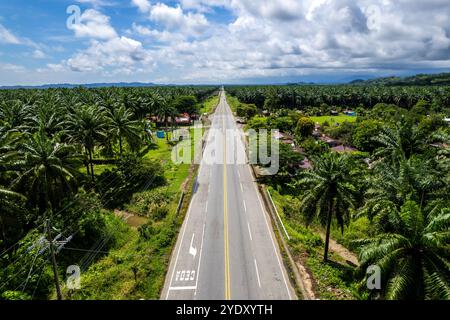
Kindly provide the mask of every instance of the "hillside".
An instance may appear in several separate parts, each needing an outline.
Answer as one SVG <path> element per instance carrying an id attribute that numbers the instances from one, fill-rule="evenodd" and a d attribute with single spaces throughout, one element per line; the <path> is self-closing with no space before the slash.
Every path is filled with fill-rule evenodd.
<path id="1" fill-rule="evenodd" d="M 413 76 L 401 78 L 402 77 L 391 77 L 379 78 L 367 80 L 360 80 L 360 79 L 352 81 L 350 84 L 357 85 L 373 85 L 396 86 L 411 86 L 415 85 L 418 86 L 441 85 L 450 85 L 450 73 L 442 73 L 440 74 L 420 74 Z"/>

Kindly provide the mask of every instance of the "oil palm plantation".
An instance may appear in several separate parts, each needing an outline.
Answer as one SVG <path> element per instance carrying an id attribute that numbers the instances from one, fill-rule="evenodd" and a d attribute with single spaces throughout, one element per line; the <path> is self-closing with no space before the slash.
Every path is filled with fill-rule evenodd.
<path id="1" fill-rule="evenodd" d="M 9 237 L 10 234 L 17 234 L 17 232 L 8 232 L 8 229 L 16 229 L 13 231 L 17 231 L 17 225 L 8 221 L 8 217 L 12 213 L 15 219 L 19 218 L 19 214 L 24 210 L 21 206 L 21 202 L 25 201 L 26 199 L 22 194 L 9 190 L 0 186 L 0 221 L 1 239 L 0 243 L 6 243 L 10 240 Z"/>
<path id="2" fill-rule="evenodd" d="M 156 116 L 160 118 L 160 120 L 165 122 L 166 136 L 167 141 L 169 138 L 169 120 L 171 120 L 172 124 L 177 114 L 177 112 L 176 108 L 172 105 L 167 103 L 163 103 L 158 105 L 156 110 L 155 111 Z"/>
<path id="3" fill-rule="evenodd" d="M 95 179 L 94 170 L 93 157 L 94 149 L 98 146 L 102 145 L 107 139 L 109 127 L 109 120 L 104 109 L 94 105 L 82 106 L 69 115 L 67 119 L 67 129 L 68 141 L 70 142 L 79 144 L 84 150 L 84 154 L 89 160 L 85 163 L 88 175 L 90 173 L 93 181 Z"/>
<path id="4" fill-rule="evenodd" d="M 427 214 L 413 201 L 407 201 L 399 211 L 394 211 L 389 218 L 395 227 L 392 232 L 379 234 L 374 237 L 357 241 L 361 248 L 359 256 L 361 271 L 365 270 L 372 265 L 377 265 L 381 270 L 381 298 L 390 299 L 450 299 L 450 265 L 449 261 L 450 251 L 449 245 L 450 237 L 450 208 L 435 210 Z"/>
<path id="5" fill-rule="evenodd" d="M 26 129 L 26 125 L 25 121 L 31 112 L 31 108 L 29 105 L 25 104 L 20 100 L 14 100 L 10 101 L 3 102 L 0 106 L 0 118 L 3 123 L 3 127 L 8 130 L 25 131 Z"/>
<path id="6" fill-rule="evenodd" d="M 130 148 L 134 148 L 139 145 L 140 140 L 141 140 L 140 136 L 142 132 L 142 127 L 141 122 L 133 119 L 134 115 L 131 111 L 127 109 L 123 105 L 119 107 L 112 110 L 107 110 L 107 116 L 109 119 L 109 130 L 114 140 L 118 141 L 119 147 L 119 154 L 122 159 L 123 153 L 123 145 L 124 139 L 130 147 Z"/>
<path id="7" fill-rule="evenodd" d="M 15 162 L 21 169 L 19 175 L 13 182 L 13 186 L 18 190 L 22 190 L 29 200 L 36 205 L 41 215 L 49 209 L 58 207 L 61 200 L 77 190 L 77 170 L 79 163 L 79 157 L 74 147 L 66 144 L 60 143 L 50 139 L 42 131 L 28 137 L 29 139 L 20 145 L 20 159 Z"/>
<path id="8" fill-rule="evenodd" d="M 305 190 L 302 197 L 302 203 L 303 213 L 308 224 L 309 224 L 317 217 L 321 224 L 326 227 L 326 236 L 323 260 L 328 262 L 328 251 L 331 227 L 334 216 L 339 227 L 344 231 L 344 226 L 349 222 L 350 216 L 349 209 L 353 208 L 355 204 L 355 188 L 352 182 L 353 179 L 351 173 L 353 162 L 349 156 L 345 154 L 331 153 L 325 153 L 320 157 L 312 158 L 314 170 L 301 173 L 300 179 L 296 184 Z"/>

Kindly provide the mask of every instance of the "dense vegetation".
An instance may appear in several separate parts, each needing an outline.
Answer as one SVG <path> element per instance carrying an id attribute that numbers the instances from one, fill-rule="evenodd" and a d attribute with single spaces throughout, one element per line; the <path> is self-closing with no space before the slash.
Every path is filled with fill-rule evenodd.
<path id="1" fill-rule="evenodd" d="M 13 299 L 50 298 L 54 290 L 47 237 L 71 241 L 54 245 L 58 255 L 59 274 L 64 276 L 66 267 L 72 264 L 80 264 L 83 272 L 110 250 L 119 250 L 124 246 L 133 247 L 133 251 L 124 251 L 128 256 L 122 258 L 130 262 L 126 271 L 135 270 L 146 284 L 137 284 L 133 297 L 157 298 L 175 234 L 178 229 L 179 217 L 174 216 L 178 193 L 188 174 L 188 168 L 174 167 L 167 163 L 170 158 L 170 142 L 160 142 L 154 137 L 155 123 L 145 120 L 150 116 L 158 117 L 158 126 L 164 126 L 167 131 L 174 125 L 172 120 L 180 113 L 197 114 L 211 108 L 211 100 L 202 103 L 218 89 L 213 87 L 172 87 L 79 89 L 19 90 L 0 90 L 0 299 Z M 125 208 L 137 215 L 145 216 L 145 222 L 137 231 L 128 227 L 112 210 Z M 144 254 L 153 261 L 145 265 L 142 273 L 134 261 L 132 253 Z M 97 298 L 106 296 L 87 289 L 79 297 Z M 142 205 L 160 198 L 164 193 L 160 206 Z M 47 222 L 51 223 L 51 230 L 47 229 Z M 90 279 L 99 277 L 87 277 L 87 287 Z M 101 292 L 103 287 L 97 286 Z"/>
<path id="2" fill-rule="evenodd" d="M 368 85 L 366 84 L 374 85 L 397 86 L 423 86 L 450 85 L 450 73 L 442 73 L 440 74 L 435 74 L 431 75 L 427 74 L 421 74 L 409 77 L 402 78 L 398 77 L 394 77 L 380 78 L 365 81 L 361 80 L 356 80 L 351 83 L 354 84 L 359 84 Z"/>
<path id="3" fill-rule="evenodd" d="M 237 98 L 232 98 L 235 110 L 251 110 L 247 106 L 255 105 L 259 109 L 246 116 L 247 128 L 279 129 L 293 138 L 295 148 L 290 141 L 280 147 L 281 169 L 275 177 L 261 179 L 270 189 L 291 237 L 289 243 L 295 255 L 309 269 L 319 298 L 429 299 L 450 299 L 450 127 L 444 119 L 450 115 L 450 87 L 309 86 L 259 87 L 234 87 L 227 90 Z M 329 241 L 331 236 L 358 255 L 359 265 L 350 264 L 338 254 L 329 252 Z M 367 268 L 372 265 L 380 266 L 382 286 L 380 290 L 367 290 Z M 335 138 L 337 143 L 352 148 L 334 151 L 322 136 Z M 339 113 L 350 108 L 356 110 L 356 117 L 345 118 Z M 326 117 L 316 129 L 315 122 L 313 116 Z M 300 160 L 308 158 L 312 167 L 303 168 Z"/>

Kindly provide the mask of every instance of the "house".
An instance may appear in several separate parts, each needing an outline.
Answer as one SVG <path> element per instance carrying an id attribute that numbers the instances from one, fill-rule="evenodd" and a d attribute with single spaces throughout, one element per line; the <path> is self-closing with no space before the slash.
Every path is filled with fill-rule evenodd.
<path id="1" fill-rule="evenodd" d="M 356 116 L 356 112 L 352 110 L 345 110 L 344 113 L 345 115 L 354 117 Z"/>
<path id="2" fill-rule="evenodd" d="M 191 123 L 191 118 L 189 114 L 188 113 L 184 113 L 175 118 L 176 123 L 179 125 L 190 125 Z"/>

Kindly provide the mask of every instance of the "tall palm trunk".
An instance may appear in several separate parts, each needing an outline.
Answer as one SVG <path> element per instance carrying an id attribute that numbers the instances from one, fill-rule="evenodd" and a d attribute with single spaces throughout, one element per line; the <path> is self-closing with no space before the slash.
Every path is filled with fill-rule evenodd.
<path id="1" fill-rule="evenodd" d="M 166 140 L 169 141 L 169 134 L 168 121 L 168 117 L 166 117 L 166 124 L 165 122 L 166 130 Z"/>
<path id="2" fill-rule="evenodd" d="M 333 197 L 330 197 L 329 201 L 328 210 L 327 222 L 326 233 L 325 245 L 323 261 L 326 262 L 328 262 L 329 241 L 330 237 L 331 225 L 334 208 L 333 209 L 334 204 Z"/>
<path id="3" fill-rule="evenodd" d="M 119 136 L 119 150 L 120 158 L 122 158 L 123 152 L 122 140 L 122 136 L 120 134 Z"/>
<path id="4" fill-rule="evenodd" d="M 0 216 L 0 222 L 2 233 L 2 237 L 4 242 L 8 241 L 7 240 L 6 234 L 5 225 L 3 222 L 3 219 L 1 215 Z"/>
<path id="5" fill-rule="evenodd" d="M 88 159 L 89 155 L 88 152 L 85 151 L 85 155 L 84 162 L 86 167 L 87 175 L 90 175 L 89 161 Z"/>
<path id="6" fill-rule="evenodd" d="M 92 155 L 92 151 L 93 150 L 89 149 L 89 161 L 91 169 L 91 173 L 92 181 L 94 181 L 95 180 L 94 171 L 93 159 Z"/>

